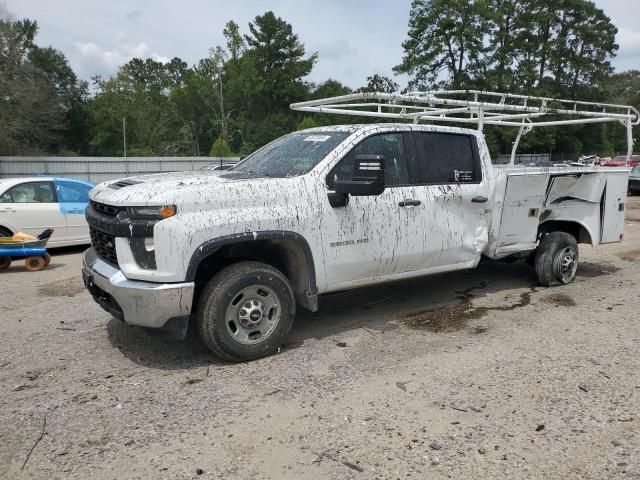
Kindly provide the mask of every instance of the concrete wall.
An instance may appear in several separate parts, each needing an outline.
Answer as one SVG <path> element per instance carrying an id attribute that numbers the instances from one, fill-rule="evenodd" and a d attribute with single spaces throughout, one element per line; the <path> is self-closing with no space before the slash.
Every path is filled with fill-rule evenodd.
<path id="1" fill-rule="evenodd" d="M 195 157 L 57 157 L 18 156 L 14 157 L 0 157 L 0 178 L 41 175 L 47 175 L 87 180 L 96 184 L 104 181 L 127 176 L 142 174 L 177 171 L 196 170 L 212 163 L 227 162 L 236 162 L 240 158 Z"/>

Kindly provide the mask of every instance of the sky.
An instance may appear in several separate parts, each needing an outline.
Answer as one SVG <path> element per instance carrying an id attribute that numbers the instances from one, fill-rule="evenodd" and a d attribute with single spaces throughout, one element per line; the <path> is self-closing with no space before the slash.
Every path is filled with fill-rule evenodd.
<path id="1" fill-rule="evenodd" d="M 74 70 L 81 78 L 89 80 L 94 75 L 108 76 L 133 57 L 149 57 L 164 61 L 176 56 L 184 60 L 190 65 L 207 56 L 209 47 L 224 45 L 223 28 L 227 21 L 235 20 L 243 33 L 248 33 L 248 23 L 269 9 L 290 23 L 309 53 L 319 52 L 319 59 L 308 79 L 317 83 L 332 77 L 354 88 L 365 85 L 367 77 L 376 73 L 392 76 L 392 68 L 400 62 L 403 54 L 401 45 L 407 34 L 411 0 L 235 0 L 184 0 L 177 2 L 170 0 L 0 0 L 13 17 L 35 19 L 39 26 L 38 45 L 50 45 L 64 52 Z M 640 23 L 637 16 L 639 0 L 595 0 L 596 5 L 604 10 L 619 30 L 617 41 L 620 47 L 613 64 L 617 71 L 640 68 Z M 403 86 L 407 78 L 400 77 L 395 79 Z"/>

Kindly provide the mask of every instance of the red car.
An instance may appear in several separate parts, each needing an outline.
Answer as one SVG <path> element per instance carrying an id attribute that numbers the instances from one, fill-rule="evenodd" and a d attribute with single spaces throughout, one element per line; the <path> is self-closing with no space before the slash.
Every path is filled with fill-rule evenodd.
<path id="1" fill-rule="evenodd" d="M 617 156 L 610 160 L 601 161 L 600 165 L 605 166 L 622 167 L 627 166 L 634 167 L 640 165 L 640 155 L 633 155 L 630 157 L 630 161 L 627 165 L 627 156 Z"/>

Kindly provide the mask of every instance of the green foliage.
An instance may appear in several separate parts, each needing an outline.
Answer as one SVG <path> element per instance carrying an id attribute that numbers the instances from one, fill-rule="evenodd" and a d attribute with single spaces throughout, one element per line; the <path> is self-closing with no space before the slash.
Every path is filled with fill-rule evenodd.
<path id="1" fill-rule="evenodd" d="M 414 0 L 411 8 L 408 38 L 403 44 L 405 55 L 394 71 L 412 75 L 411 86 L 427 87 L 478 88 L 505 90 L 512 92 L 535 91 L 546 94 L 573 95 L 591 90 L 612 72 L 610 62 L 618 47 L 614 42 L 617 30 L 608 17 L 589 0 Z"/>
<path id="2" fill-rule="evenodd" d="M 404 57 L 394 71 L 411 75 L 410 87 L 432 88 L 449 87 L 456 89 L 471 88 L 533 94 L 561 98 L 578 98 L 597 101 L 604 100 L 603 86 L 612 72 L 610 61 L 618 47 L 614 42 L 617 30 L 608 17 L 589 0 L 414 0 L 411 8 L 408 37 L 403 44 Z M 606 127 L 585 125 L 576 127 L 536 129 L 523 137 L 519 151 L 551 152 L 559 150 L 576 154 L 612 150 Z M 487 128 L 491 149 L 508 153 L 518 130 Z"/>
<path id="3" fill-rule="evenodd" d="M 293 31 L 292 26 L 270 11 L 255 18 L 254 23 L 249 23 L 250 35 L 245 35 L 245 39 L 249 47 L 255 69 L 261 77 L 264 87 L 264 93 L 269 101 L 271 107 L 277 110 L 287 110 L 289 104 L 303 99 L 307 93 L 307 88 L 301 79 L 310 73 L 318 57 L 317 52 L 305 59 L 305 47 Z"/>
<path id="4" fill-rule="evenodd" d="M 398 84 L 390 78 L 376 74 L 372 76 L 367 77 L 367 85 L 363 87 L 358 90 L 360 92 L 373 92 L 394 93 L 399 90 L 399 84 Z"/>
<path id="5" fill-rule="evenodd" d="M 71 149 L 81 151 L 86 149 L 86 132 L 89 121 L 86 114 L 87 90 L 86 82 L 79 81 L 62 53 L 50 47 L 42 48 L 34 44 L 38 29 L 36 22 L 28 20 L 15 21 L 0 18 L 0 96 L 0 154 L 9 155 L 30 153 L 61 152 Z"/>
<path id="6" fill-rule="evenodd" d="M 401 63 L 394 69 L 396 73 L 405 73 L 414 76 L 410 83 L 410 88 L 421 87 L 428 85 L 450 86 L 455 89 L 459 88 L 483 68 L 481 56 L 484 52 L 483 38 L 487 28 L 487 21 L 484 8 L 484 1 L 478 0 L 413 0 L 411 7 L 408 38 L 403 44 L 405 53 Z"/>
<path id="7" fill-rule="evenodd" d="M 331 78 L 316 85 L 306 81 L 319 56 L 308 52 L 291 25 L 270 11 L 256 17 L 245 30 L 231 20 L 224 27 L 224 45 L 211 48 L 208 56 L 191 67 L 177 57 L 166 63 L 134 57 L 109 78 L 94 77 L 93 95 L 89 96 L 87 83 L 78 79 L 62 53 L 52 47 L 42 48 L 35 43 L 37 24 L 29 20 L 13 20 L 0 17 L 0 154 L 48 153 L 67 154 L 123 155 L 124 120 L 128 155 L 227 155 L 231 152 L 247 154 L 279 136 L 294 130 L 332 124 L 380 121 L 376 118 L 318 114 L 309 117 L 290 110 L 288 104 L 304 100 L 340 96 L 355 92 L 397 92 L 400 87 L 393 78 L 375 74 L 367 77 L 366 85 L 353 89 Z M 615 35 L 617 31 L 603 11 L 587 0 L 413 0 L 403 58 L 394 72 L 410 75 L 409 88 L 476 88 L 559 97 L 571 97 L 640 106 L 640 71 L 612 74 L 610 60 L 616 53 Z M 615 154 L 626 150 L 623 127 L 617 124 L 593 125 L 536 129 L 523 137 L 519 151 Z M 509 152 L 518 130 L 487 126 L 485 132 L 492 154 Z"/>
<path id="8" fill-rule="evenodd" d="M 298 124 L 296 128 L 296 130 L 303 130 L 317 127 L 317 125 L 313 118 L 308 116 L 305 116 Z"/>
<path id="9" fill-rule="evenodd" d="M 229 157 L 233 156 L 228 144 L 223 138 L 219 137 L 213 144 L 209 152 L 209 157 Z"/>

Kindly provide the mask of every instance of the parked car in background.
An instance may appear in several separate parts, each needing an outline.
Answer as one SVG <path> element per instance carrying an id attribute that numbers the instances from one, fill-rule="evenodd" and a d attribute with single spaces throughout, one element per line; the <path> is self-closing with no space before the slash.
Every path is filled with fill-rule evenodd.
<path id="1" fill-rule="evenodd" d="M 215 163 L 210 164 L 203 166 L 205 167 L 200 168 L 201 171 L 208 171 L 227 170 L 234 166 L 237 163 L 233 162 L 217 162 Z"/>
<path id="2" fill-rule="evenodd" d="M 553 163 L 553 166 L 558 167 L 592 167 L 600 164 L 601 158 L 595 155 L 582 155 L 576 160 L 566 160 L 559 162 Z"/>
<path id="3" fill-rule="evenodd" d="M 635 166 L 632 170 L 630 174 L 628 188 L 629 192 L 633 194 L 640 194 L 640 164 L 639 166 Z"/>
<path id="4" fill-rule="evenodd" d="M 631 155 L 629 163 L 627 163 L 627 156 L 617 156 L 612 159 L 606 160 L 601 162 L 601 166 L 609 166 L 620 167 L 629 166 L 634 167 L 640 165 L 640 155 Z"/>
<path id="5" fill-rule="evenodd" d="M 91 242 L 89 231 L 85 216 L 85 209 L 89 200 L 88 194 L 94 184 L 80 180 L 39 176 L 4 179 L 0 179 L 0 236 L 10 236 L 17 232 L 23 232 L 36 236 L 47 228 L 53 228 L 54 232 L 48 244 L 49 247 L 56 247 L 87 244 Z"/>

